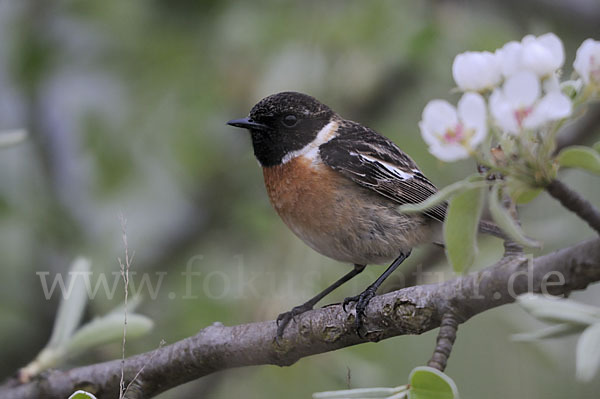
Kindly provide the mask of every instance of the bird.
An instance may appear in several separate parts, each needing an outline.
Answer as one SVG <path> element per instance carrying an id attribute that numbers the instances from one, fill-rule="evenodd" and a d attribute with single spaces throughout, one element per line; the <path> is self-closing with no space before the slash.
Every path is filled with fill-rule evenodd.
<path id="1" fill-rule="evenodd" d="M 265 97 L 253 106 L 247 117 L 228 121 L 228 125 L 249 130 L 255 157 L 262 168 L 265 186 L 270 202 L 280 217 L 293 233 L 314 250 L 327 257 L 353 265 L 352 269 L 324 290 L 306 302 L 277 317 L 277 339 L 282 337 L 286 327 L 294 317 L 312 309 L 324 297 L 343 284 L 359 274 L 370 264 L 389 264 L 386 270 L 360 294 L 346 298 L 343 302 L 344 311 L 350 303 L 355 303 L 355 326 L 357 333 L 361 334 L 367 306 L 384 280 L 409 256 L 413 248 L 422 244 L 439 241 L 447 205 L 441 203 L 421 213 L 401 213 L 398 205 L 422 202 L 437 192 L 437 188 L 421 171 L 415 162 L 391 140 L 372 129 L 342 117 L 328 106 L 308 94 L 286 91 Z"/>

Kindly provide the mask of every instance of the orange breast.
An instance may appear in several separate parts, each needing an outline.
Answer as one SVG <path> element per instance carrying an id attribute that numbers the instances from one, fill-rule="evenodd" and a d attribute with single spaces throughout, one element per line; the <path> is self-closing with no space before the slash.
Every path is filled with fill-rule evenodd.
<path id="1" fill-rule="evenodd" d="M 272 167 L 263 168 L 265 184 L 271 203 L 282 219 L 293 231 L 304 239 L 306 235 L 314 234 L 318 235 L 330 233 L 332 228 L 336 228 L 335 224 L 335 195 L 340 184 L 347 184 L 346 179 L 323 164 L 311 165 L 312 161 L 301 156 L 291 160 L 285 164 Z"/>
<path id="2" fill-rule="evenodd" d="M 361 187 L 323 164 L 318 159 L 315 164 L 311 159 L 300 156 L 282 165 L 263 168 L 265 183 L 271 203 L 287 226 L 308 245 L 325 256 L 344 262 L 359 264 L 384 263 L 409 250 L 427 238 L 429 231 L 422 216 L 418 215 L 405 215 L 398 212 L 395 203 L 371 190 Z"/>

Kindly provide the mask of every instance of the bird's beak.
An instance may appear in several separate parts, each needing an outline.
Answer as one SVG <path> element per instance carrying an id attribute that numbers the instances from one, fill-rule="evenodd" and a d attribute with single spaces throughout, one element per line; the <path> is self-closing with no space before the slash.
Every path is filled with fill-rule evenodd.
<path id="1" fill-rule="evenodd" d="M 243 118 L 239 119 L 234 119 L 227 122 L 228 125 L 241 128 L 259 130 L 267 130 L 270 128 L 269 127 L 263 124 L 254 121 L 249 118 Z"/>

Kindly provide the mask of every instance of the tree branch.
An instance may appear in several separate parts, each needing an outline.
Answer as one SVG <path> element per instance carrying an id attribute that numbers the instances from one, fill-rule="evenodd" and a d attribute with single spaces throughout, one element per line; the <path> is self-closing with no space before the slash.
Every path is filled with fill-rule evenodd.
<path id="1" fill-rule="evenodd" d="M 479 313 L 514 301 L 516 296 L 528 292 L 542 292 L 557 295 L 584 288 L 592 282 L 600 281 L 600 239 L 594 239 L 533 259 L 523 255 L 506 257 L 490 267 L 443 283 L 411 287 L 373 298 L 368 307 L 365 325 L 368 331 L 363 339 L 354 332 L 354 315 L 343 311 L 339 304 L 311 311 L 297 317 L 296 322 L 291 324 L 279 344 L 273 341 L 277 328 L 274 320 L 227 327 L 217 323 L 202 330 L 196 335 L 162 348 L 125 359 L 125 380 L 129 381 L 145 366 L 135 382 L 132 392 L 137 397 L 149 398 L 178 385 L 227 368 L 269 364 L 287 366 L 304 357 L 370 341 L 376 341 L 400 335 L 420 334 L 440 326 L 444 315 L 451 312 L 458 325 Z M 77 389 L 85 389 L 103 397 L 117 397 L 121 368 L 120 359 L 63 371 L 52 371 L 25 385 L 17 385 L 9 382 L 0 388 L 0 397 L 10 399 L 38 397 L 51 398 L 64 398 Z"/>
<path id="2" fill-rule="evenodd" d="M 549 194 L 559 201 L 564 207 L 576 214 L 590 226 L 600 235 L 600 212 L 588 201 L 575 191 L 571 190 L 567 185 L 558 180 L 554 179 L 550 183 L 546 188 Z"/>

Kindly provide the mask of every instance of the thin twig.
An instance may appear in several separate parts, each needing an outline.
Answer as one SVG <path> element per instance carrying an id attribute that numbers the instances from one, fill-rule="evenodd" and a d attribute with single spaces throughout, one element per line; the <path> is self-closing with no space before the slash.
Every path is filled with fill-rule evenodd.
<path id="1" fill-rule="evenodd" d="M 437 338 L 435 350 L 431 358 L 428 363 L 428 366 L 435 368 L 443 372 L 446 368 L 447 362 L 457 335 L 457 331 L 459 322 L 456 316 L 453 312 L 449 311 L 442 316 L 440 327 Z"/>
<path id="2" fill-rule="evenodd" d="M 563 206 L 576 214 L 599 234 L 600 234 L 600 211 L 578 193 L 567 186 L 559 180 L 553 179 L 546 188 L 547 192 L 561 203 Z"/>
<path id="3" fill-rule="evenodd" d="M 127 325 L 128 322 L 127 317 L 128 292 L 129 280 L 129 273 L 134 254 L 130 258 L 129 252 L 126 228 L 127 221 L 121 213 L 119 216 L 121 227 L 122 237 L 125 253 L 125 259 L 124 263 L 119 256 L 118 261 L 120 266 L 120 270 L 124 283 L 124 315 L 123 334 L 122 347 L 121 370 L 121 375 L 119 385 L 119 399 L 125 398 L 126 391 L 131 383 L 125 388 L 125 363 L 126 347 Z"/>

